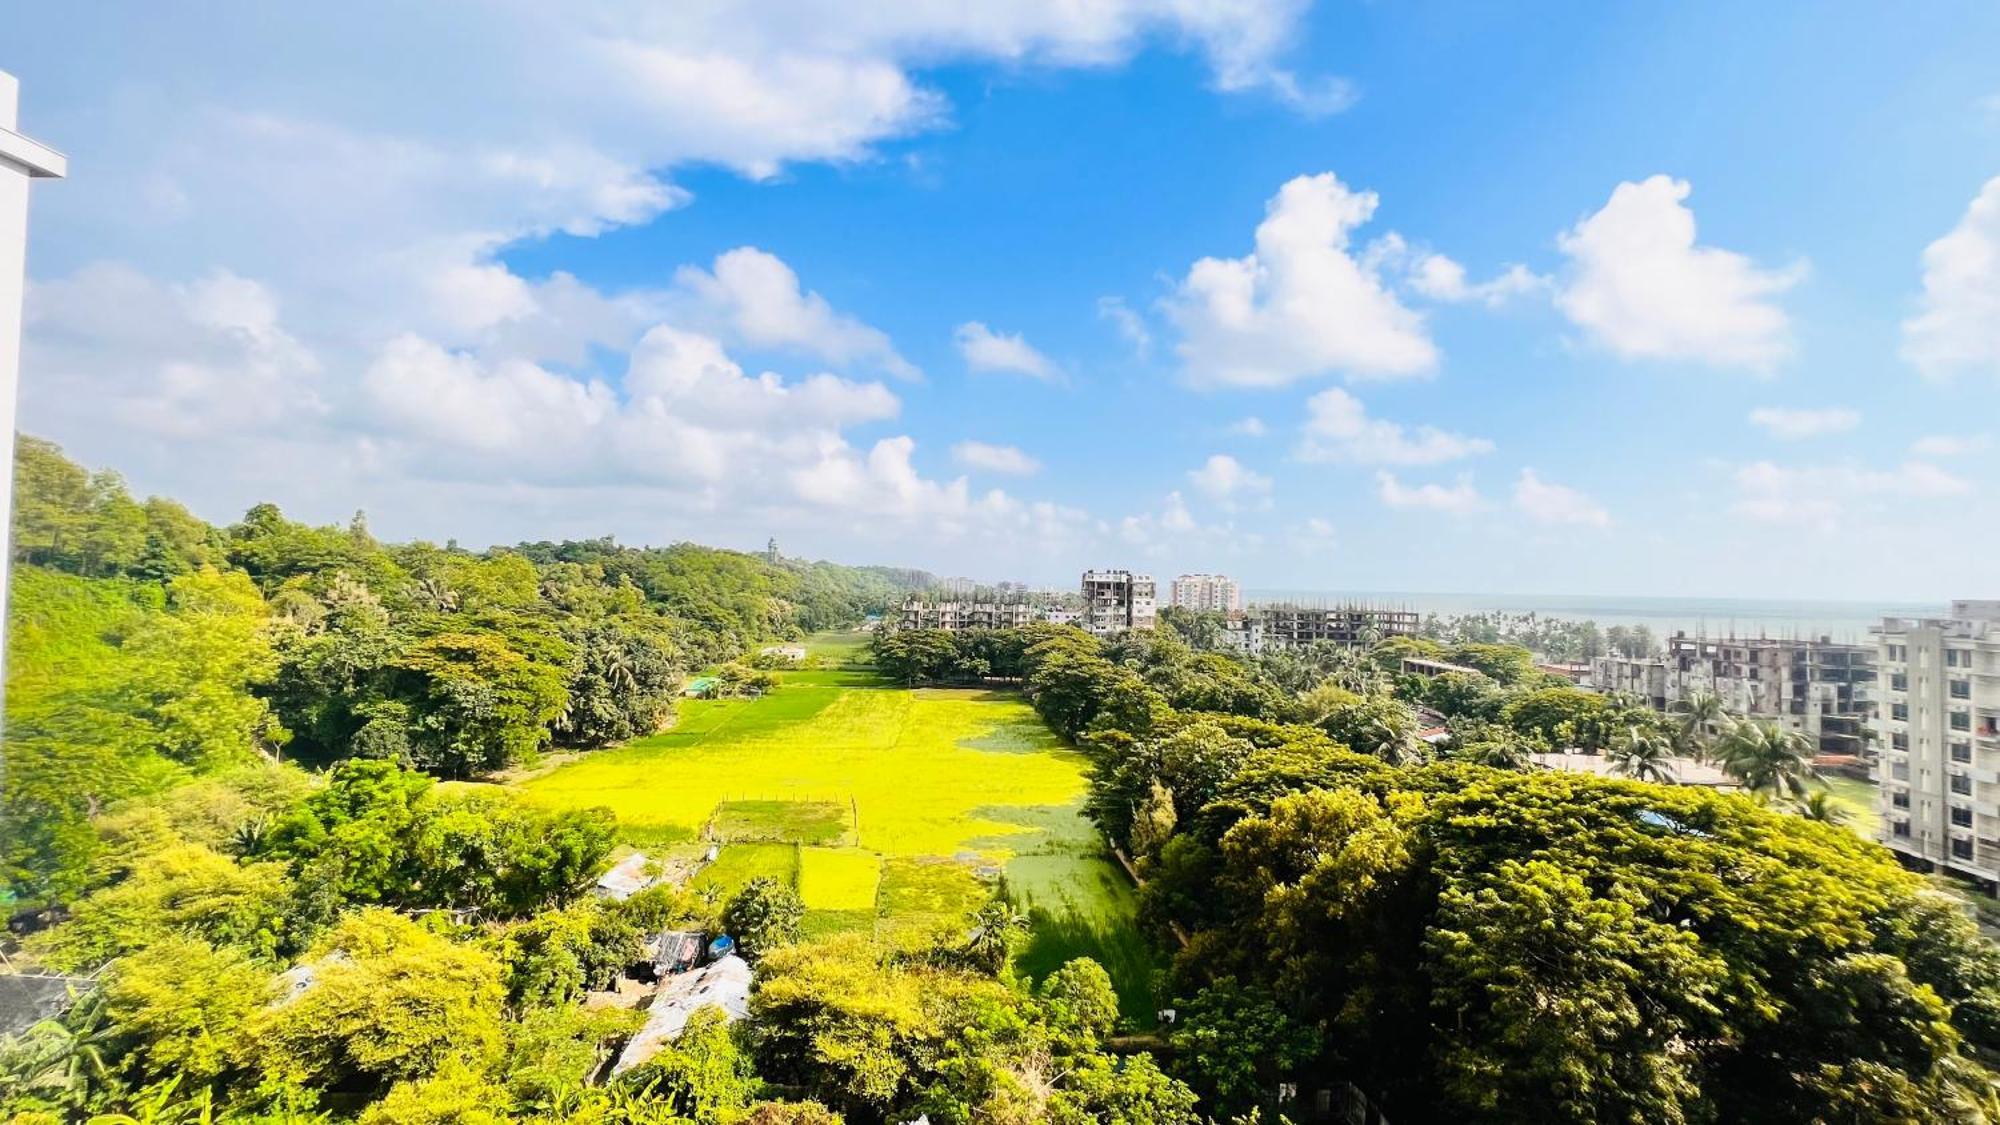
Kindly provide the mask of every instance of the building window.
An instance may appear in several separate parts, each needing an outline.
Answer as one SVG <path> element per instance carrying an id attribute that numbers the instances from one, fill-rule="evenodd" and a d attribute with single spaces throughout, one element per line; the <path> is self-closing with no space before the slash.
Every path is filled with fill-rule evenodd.
<path id="1" fill-rule="evenodd" d="M 1954 827 L 1969 828 L 1973 826 L 1973 814 L 1971 809 L 1955 806 L 1950 809 L 1950 822 Z"/>
<path id="2" fill-rule="evenodd" d="M 1949 649 L 1944 652 L 1946 667 L 1969 666 L 1969 660 L 1970 654 L 1962 651 Z"/>
<path id="3" fill-rule="evenodd" d="M 1907 721 L 1909 717 L 1909 706 L 1905 703 L 1894 703 L 1891 707 L 1891 718 L 1898 721 Z"/>
<path id="4" fill-rule="evenodd" d="M 1950 747 L 1950 754 L 1952 761 L 1960 763 L 1970 763 L 1972 759 L 1972 748 L 1969 743 L 1954 741 Z"/>
<path id="5" fill-rule="evenodd" d="M 1949 789 L 1953 794 L 1971 796 L 1973 789 L 1972 780 L 1968 775 L 1960 774 L 1952 774 L 1949 779 Z"/>
<path id="6" fill-rule="evenodd" d="M 1969 680 L 1953 679 L 1949 684 L 1949 695 L 1955 699 L 1969 699 L 1971 695 L 1971 685 Z"/>
<path id="7" fill-rule="evenodd" d="M 1969 712 L 1955 711 L 1949 714 L 1949 724 L 1952 730 L 1967 731 L 1971 730 L 1971 717 Z"/>
<path id="8" fill-rule="evenodd" d="M 1957 859 L 1968 860 L 1973 858 L 1974 846 L 1972 841 L 1963 839 L 1952 839 L 1950 846 L 1952 856 Z"/>
<path id="9" fill-rule="evenodd" d="M 1909 748 L 1909 738 L 1906 732 L 1898 731 L 1892 733 L 1891 738 L 1892 744 L 1892 748 L 1899 751 L 1907 751 Z"/>
<path id="10" fill-rule="evenodd" d="M 1908 809 L 1910 806 L 1910 798 L 1908 792 L 1904 791 L 1897 791 L 1891 793 L 1891 801 L 1892 807 L 1900 809 Z"/>
<path id="11" fill-rule="evenodd" d="M 1893 835 L 1899 838 L 1909 838 L 1911 834 L 1910 825 L 1907 820 L 1899 820 L 1892 823 L 1892 831 Z"/>
<path id="12" fill-rule="evenodd" d="M 1900 672 L 1892 674 L 1890 685 L 1892 690 L 1899 691 L 1906 691 L 1908 686 L 1908 679 L 1905 673 Z"/>
<path id="13" fill-rule="evenodd" d="M 1907 648 L 1903 645 L 1892 644 L 1888 646 L 1888 659 L 1892 661 L 1905 661 L 1907 658 Z"/>

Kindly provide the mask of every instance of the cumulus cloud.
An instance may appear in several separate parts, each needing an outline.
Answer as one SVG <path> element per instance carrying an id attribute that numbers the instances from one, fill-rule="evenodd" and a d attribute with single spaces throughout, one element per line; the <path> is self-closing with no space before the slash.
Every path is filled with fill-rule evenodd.
<path id="1" fill-rule="evenodd" d="M 1903 322 L 1902 356 L 1925 376 L 1938 379 L 1969 372 L 2000 376 L 2000 177 L 1988 180 L 1952 230 L 1929 245 L 1923 253 L 1923 290 L 1917 313 Z"/>
<path id="2" fill-rule="evenodd" d="M 1574 488 L 1542 480 L 1532 468 L 1523 468 L 1514 488 L 1514 506 L 1533 521 L 1544 524 L 1607 527 L 1612 522 L 1609 513 L 1586 494 Z"/>
<path id="3" fill-rule="evenodd" d="M 30 377 L 21 390 L 30 415 L 58 420 L 58 427 L 123 427 L 174 440 L 208 439 L 232 432 L 309 422 L 324 414 L 319 361 L 284 325 L 276 295 L 261 283 L 219 269 L 189 281 L 162 284 L 123 264 L 96 264 L 55 282 L 32 285 L 27 296 L 24 321 L 33 343 Z"/>
<path id="4" fill-rule="evenodd" d="M 1336 529 L 1330 521 L 1320 517 L 1309 517 L 1292 526 L 1288 538 L 1290 547 L 1295 551 L 1311 554 L 1322 554 L 1333 550 L 1337 542 Z"/>
<path id="5" fill-rule="evenodd" d="M 796 272 L 775 255 L 747 245 L 718 255 L 711 270 L 686 265 L 675 273 L 675 285 L 694 307 L 682 316 L 691 323 L 716 326 L 733 341 L 752 347 L 785 350 L 841 366 L 868 362 L 899 378 L 916 379 L 922 373 L 899 354 L 885 333 L 851 316 L 836 312 L 821 294 L 803 290 Z"/>
<path id="6" fill-rule="evenodd" d="M 1271 478 L 1249 468 L 1227 454 L 1211 455 L 1200 467 L 1188 472 L 1188 479 L 1198 491 L 1212 500 L 1227 507 L 1233 507 L 1241 503 L 1267 503 L 1272 486 Z"/>
<path id="7" fill-rule="evenodd" d="M 1967 481 L 1932 464 L 1912 459 L 1892 469 L 1872 469 L 1850 464 L 1785 467 L 1766 460 L 1739 466 L 1733 477 L 1739 493 L 1730 510 L 1737 516 L 1764 523 L 1805 526 L 1824 531 L 1834 530 L 1856 512 L 1878 510 L 1885 505 L 1898 507 L 1922 500 L 1965 495 L 1973 488 Z"/>
<path id="8" fill-rule="evenodd" d="M 967 440 L 954 445 L 951 450 L 954 460 L 965 467 L 1012 475 L 1031 475 L 1041 470 L 1040 462 L 1017 447 Z"/>
<path id="9" fill-rule="evenodd" d="M 1500 275 L 1483 282 L 1470 282 L 1463 265 L 1443 254 L 1432 252 L 1416 257 L 1407 273 L 1407 282 L 1412 290 L 1430 299 L 1448 303 L 1477 303 L 1496 308 L 1515 298 L 1537 292 L 1548 287 L 1548 280 L 1517 264 L 1507 267 Z"/>
<path id="10" fill-rule="evenodd" d="M 1425 424 L 1410 430 L 1398 423 L 1368 417 L 1363 403 L 1341 388 L 1328 388 L 1307 401 L 1307 417 L 1296 453 L 1299 460 L 1377 465 L 1428 465 L 1455 460 L 1492 451 L 1493 443 L 1485 439 L 1458 435 Z"/>
<path id="11" fill-rule="evenodd" d="M 1385 505 L 1394 508 L 1424 509 L 1452 514 L 1469 513 L 1484 508 L 1484 502 L 1468 476 L 1461 476 L 1450 486 L 1430 482 L 1413 486 L 1405 485 L 1393 473 L 1380 470 L 1377 474 L 1378 495 Z"/>
<path id="12" fill-rule="evenodd" d="M 1763 268 L 1741 253 L 1697 244 L 1695 214 L 1685 204 L 1691 184 L 1659 174 L 1640 182 L 1620 183 L 1605 206 L 1559 237 L 1558 244 L 1570 266 L 1556 293 L 1556 307 L 1593 340 L 1622 358 L 1688 361 L 1767 372 L 1792 353 L 1789 319 L 1775 299 L 1804 277 L 1804 264 L 1777 270 Z"/>
<path id="13" fill-rule="evenodd" d="M 1237 259 L 1204 258 L 1196 262 L 1163 305 L 1181 338 L 1176 348 L 1188 379 L 1199 386 L 1280 386 L 1315 376 L 1336 373 L 1359 379 L 1411 377 L 1431 373 L 1439 357 L 1420 315 L 1402 304 L 1382 280 L 1379 263 L 1354 251 L 1352 233 L 1371 219 L 1379 202 L 1374 192 L 1353 191 L 1330 172 L 1289 180 L 1267 205 L 1266 216 L 1256 229 L 1254 252 Z"/>
<path id="14" fill-rule="evenodd" d="M 1839 407 L 1808 408 L 1759 407 L 1750 411 L 1748 418 L 1751 423 L 1764 429 L 1781 440 L 1796 440 L 1849 431 L 1857 427 L 1862 419 L 1859 412 L 1849 408 Z"/>
<path id="15" fill-rule="evenodd" d="M 700 165 L 768 179 L 799 163 L 871 160 L 883 145 L 948 123 L 951 105 L 922 75 L 941 65 L 1104 68 L 1153 46 L 1195 54 L 1214 89 L 1266 95 L 1307 111 L 1328 108 L 1342 95 L 1338 83 L 1283 66 L 1303 9 L 1291 0 L 1239 3 L 1175 0 L 1030 0 L 969 13 L 961 4 L 792 5 L 779 16 L 735 2 L 681 6 L 590 0 L 582 7 L 502 6 L 469 23 L 437 13 L 405 19 L 384 39 L 377 20 L 326 21 L 282 12 L 221 37 L 210 20 L 149 10 L 120 21 L 87 20 L 59 6 L 22 16 L 24 36 L 69 42 L 82 65 L 57 69 L 38 90 L 66 119 L 43 119 L 74 151 L 95 153 L 91 171 L 37 205 L 38 313 L 29 335 L 22 422 L 210 510 L 226 512 L 254 483 L 256 498 L 348 508 L 369 492 L 429 530 L 441 510 L 459 534 L 540 534 L 615 511 L 622 531 L 659 532 L 662 510 L 690 495 L 656 483 L 754 429 L 690 421 L 694 404 L 631 390 L 603 369 L 661 323 L 868 377 L 916 373 L 879 330 L 843 310 L 842 294 L 812 291 L 777 257 L 745 247 L 669 281 L 599 289 L 563 273 L 534 277 L 507 264 L 507 247 L 556 235 L 587 239 L 691 203 L 677 175 Z M 894 483 L 898 449 L 854 450 L 828 421 L 791 434 L 756 431 L 751 455 L 773 450 L 782 470 L 816 449 L 829 464 Z M 724 381 L 736 409 L 767 400 L 853 399 L 878 416 L 888 393 L 750 376 Z M 566 472 L 602 477 L 590 504 L 554 503 L 546 489 Z M 409 399 L 419 385 L 456 398 L 458 418 L 425 418 Z M 581 418 L 599 449 L 572 452 L 548 429 Z M 1014 519 L 1066 526 L 1067 515 L 1023 504 Z M 143 64 L 111 69 L 132 41 L 149 43 Z M 685 445 L 616 453 L 640 434 Z M 428 476 L 397 487 L 386 477 L 419 460 Z M 371 58 L 376 81 L 352 83 L 354 57 Z M 197 292 L 211 278 L 235 279 L 237 292 Z M 537 429 L 521 419 L 531 409 L 551 412 Z M 776 495 L 786 472 L 759 474 Z"/>
<path id="16" fill-rule="evenodd" d="M 996 333 L 983 323 L 975 321 L 959 325 L 954 335 L 954 341 L 969 370 L 979 373 L 1008 373 L 1025 375 L 1042 381 L 1057 381 L 1061 376 L 1059 369 L 1045 356 L 1029 344 L 1021 334 Z"/>
<path id="17" fill-rule="evenodd" d="M 1230 424 L 1226 429 L 1226 433 L 1236 436 L 1255 438 L 1260 438 L 1268 435 L 1268 428 L 1261 418 L 1254 416 L 1248 416 Z"/>

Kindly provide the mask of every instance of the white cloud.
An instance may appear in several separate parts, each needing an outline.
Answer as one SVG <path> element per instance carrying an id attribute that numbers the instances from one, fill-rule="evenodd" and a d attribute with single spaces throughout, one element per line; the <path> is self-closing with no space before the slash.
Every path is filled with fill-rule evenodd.
<path id="1" fill-rule="evenodd" d="M 1923 292 L 1917 313 L 1903 322 L 1902 356 L 1928 378 L 1944 378 L 1970 371 L 2000 376 L 2000 175 L 1988 180 L 1952 230 L 1932 243 L 1923 252 Z"/>
<path id="2" fill-rule="evenodd" d="M 56 421 L 56 428 L 128 429 L 175 441 L 205 440 L 232 432 L 312 422 L 324 413 L 319 360 L 283 325 L 276 296 L 263 284 L 220 269 L 190 282 L 161 284 L 122 264 L 88 266 L 64 279 L 30 286 L 25 309 L 26 325 L 34 347 L 22 398 L 31 415 Z"/>
<path id="3" fill-rule="evenodd" d="M 1849 431 L 1857 427 L 1862 416 L 1853 409 L 1841 407 L 1807 408 L 1759 407 L 1750 411 L 1748 418 L 1751 423 L 1767 430 L 1772 436 L 1785 440 L 1796 440 Z"/>
<path id="4" fill-rule="evenodd" d="M 1484 502 L 1467 476 L 1461 476 L 1450 487 L 1433 482 L 1407 487 L 1394 474 L 1381 470 L 1377 474 L 1378 494 L 1382 502 L 1389 507 L 1423 509 L 1455 514 L 1469 513 L 1484 508 Z"/>
<path id="5" fill-rule="evenodd" d="M 1151 332 L 1142 317 L 1117 296 L 1100 297 L 1096 305 L 1099 318 L 1110 321 L 1124 340 L 1131 346 L 1135 355 L 1142 359 L 1150 356 L 1153 341 Z"/>
<path id="6" fill-rule="evenodd" d="M 1040 470 L 1041 463 L 1017 447 L 967 440 L 954 445 L 951 450 L 954 460 L 965 467 L 1012 475 L 1032 475 Z"/>
<path id="7" fill-rule="evenodd" d="M 1373 465 L 1428 465 L 1455 460 L 1492 451 L 1494 443 L 1482 438 L 1467 437 L 1424 425 L 1409 430 L 1397 423 L 1368 417 L 1363 403 L 1341 388 L 1327 388 L 1307 401 L 1308 414 L 1296 455 L 1304 461 L 1329 461 Z"/>
<path id="8" fill-rule="evenodd" d="M 1990 436 L 1983 434 L 1953 435 L 1941 434 L 1924 436 L 1913 442 L 1910 451 L 1916 457 L 1939 458 L 1960 456 L 1983 450 L 1990 445 Z"/>
<path id="9" fill-rule="evenodd" d="M 695 266 L 683 266 L 675 273 L 675 285 L 695 306 L 690 322 L 718 325 L 732 340 L 751 347 L 785 350 L 842 366 L 860 362 L 870 363 L 895 376 L 914 379 L 922 374 L 898 353 L 885 333 L 852 317 L 836 312 L 822 295 L 802 290 L 797 273 L 773 254 L 748 246 L 727 251 L 716 258 L 711 272 Z"/>
<path id="10" fill-rule="evenodd" d="M 292 8 L 218 36 L 218 16 L 83 20 L 57 5 L 7 20 L 22 41 L 66 41 L 78 61 L 39 80 L 40 130 L 91 157 L 91 171 L 37 202 L 36 317 L 28 335 L 22 423 L 217 515 L 266 497 L 320 519 L 368 502 L 381 528 L 499 538 L 565 532 L 765 537 L 771 503 L 804 504 L 785 483 L 795 465 L 847 466 L 901 496 L 896 446 L 850 450 L 830 415 L 787 434 L 774 422 L 695 421 L 698 405 L 633 391 L 602 370 L 662 323 L 864 374 L 914 372 L 881 332 L 851 315 L 839 291 L 811 292 L 778 258 L 746 248 L 664 284 L 645 280 L 602 291 L 560 272 L 542 278 L 509 268 L 505 248 L 558 234 L 586 239 L 692 202 L 676 175 L 709 164 L 765 179 L 799 163 L 874 160 L 883 144 L 949 124 L 952 106 L 925 76 L 945 66 L 1111 67 L 1152 46 L 1198 55 L 1213 86 L 1322 109 L 1338 86 L 1284 67 L 1303 9 L 1295 0 L 1036 0 L 1004 5 L 675 5 L 589 0 L 579 6 L 499 5 L 470 22 L 437 11 L 405 17 L 386 39 L 376 19 L 326 21 Z M 705 376 L 738 410 L 880 416 L 893 395 L 826 376 L 780 379 Z M 1021 505 L 993 526 L 1070 527 L 1067 510 Z M 710 482 L 697 471 L 739 447 L 756 480 Z M 845 519 L 819 523 L 819 543 L 884 550 Z M 420 384 L 453 399 L 455 418 L 425 418 L 409 399 Z M 597 449 L 573 449 L 549 427 L 581 418 Z M 756 502 L 710 508 L 699 524 L 678 517 L 724 494 Z M 353 83 L 355 57 L 372 60 L 371 82 Z M 235 279 L 237 291 L 201 292 L 209 278 Z M 592 480 L 587 501 L 562 492 Z"/>
<path id="11" fill-rule="evenodd" d="M 1164 306 L 1181 336 L 1177 349 L 1189 381 L 1198 385 L 1279 386 L 1322 374 L 1340 373 L 1352 378 L 1396 378 L 1429 374 L 1439 358 L 1420 315 L 1401 304 L 1380 277 L 1378 264 L 1352 253 L 1351 232 L 1371 219 L 1379 201 L 1374 193 L 1352 191 L 1331 172 L 1289 180 L 1268 204 L 1266 216 L 1256 229 L 1254 253 L 1235 259 L 1204 258 L 1194 263 Z"/>
<path id="12" fill-rule="evenodd" d="M 1882 510 L 1885 505 L 1897 509 L 1916 501 L 1968 494 L 1972 487 L 1967 481 L 1926 462 L 1911 460 L 1891 470 L 1870 469 L 1850 464 L 1786 467 L 1765 460 L 1743 465 L 1733 474 L 1739 495 L 1730 509 L 1734 514 L 1758 522 L 1807 526 L 1825 531 L 1835 530 L 1852 514 Z"/>
<path id="13" fill-rule="evenodd" d="M 1509 266 L 1499 275 L 1485 282 L 1468 283 L 1465 267 L 1443 254 L 1433 252 L 1422 255 L 1411 264 L 1407 277 L 1408 285 L 1418 293 L 1434 300 L 1450 303 L 1476 302 L 1495 308 L 1516 297 L 1536 292 L 1547 287 L 1548 280 L 1517 264 Z"/>
<path id="14" fill-rule="evenodd" d="M 1609 513 L 1586 494 L 1573 488 L 1542 480 L 1533 469 L 1523 468 L 1514 488 L 1515 507 L 1537 523 L 1607 527 L 1612 523 Z"/>
<path id="15" fill-rule="evenodd" d="M 1271 478 L 1248 468 L 1228 454 L 1213 454 L 1199 467 L 1186 475 L 1197 490 L 1215 502 L 1231 508 L 1240 503 L 1267 503 L 1272 486 Z"/>
<path id="16" fill-rule="evenodd" d="M 958 325 L 953 340 L 970 371 L 977 372 L 1006 373 L 1020 374 L 1044 381 L 1057 381 L 1062 374 L 1049 359 L 1029 344 L 1021 334 L 1002 334 L 994 332 L 983 323 L 974 321 Z"/>
<path id="17" fill-rule="evenodd" d="M 1309 517 L 1292 526 L 1288 539 L 1291 549 L 1302 553 L 1322 554 L 1333 550 L 1337 542 L 1336 529 L 1330 521 L 1320 517 Z"/>
<path id="18" fill-rule="evenodd" d="M 1804 275 L 1803 265 L 1768 271 L 1740 253 L 1697 244 L 1694 214 L 1684 203 L 1691 190 L 1689 183 L 1657 174 L 1641 183 L 1620 183 L 1605 206 L 1559 237 L 1558 244 L 1571 265 L 1556 295 L 1556 306 L 1593 340 L 1625 359 L 1687 360 L 1766 373 L 1793 352 L 1788 317 L 1773 299 L 1796 284 Z"/>
<path id="19" fill-rule="evenodd" d="M 1248 416 L 1228 425 L 1225 432 L 1235 436 L 1258 438 L 1268 435 L 1268 426 L 1257 416 Z"/>

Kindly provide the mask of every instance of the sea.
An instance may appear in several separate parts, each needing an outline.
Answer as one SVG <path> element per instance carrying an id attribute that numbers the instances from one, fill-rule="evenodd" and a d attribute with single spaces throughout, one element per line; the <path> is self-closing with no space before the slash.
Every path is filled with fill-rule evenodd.
<path id="1" fill-rule="evenodd" d="M 1868 630 L 1886 616 L 1915 617 L 1945 615 L 1948 605 L 1934 603 L 1584 595 L 1525 595 L 1281 589 L 1245 589 L 1246 602 L 1356 603 L 1447 616 L 1486 613 L 1522 614 L 1595 621 L 1600 627 L 1644 625 L 1662 639 L 1677 632 L 1715 637 L 1823 638 L 1852 643 L 1869 641 Z"/>

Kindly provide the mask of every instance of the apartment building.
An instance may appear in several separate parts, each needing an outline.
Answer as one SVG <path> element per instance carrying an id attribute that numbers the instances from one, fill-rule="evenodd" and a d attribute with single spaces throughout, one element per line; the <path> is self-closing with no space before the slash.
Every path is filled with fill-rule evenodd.
<path id="1" fill-rule="evenodd" d="M 1871 694 L 1876 678 L 1876 647 L 1834 642 L 1830 639 L 1712 638 L 1675 633 L 1662 657 L 1605 656 L 1592 661 L 1588 683 L 1600 690 L 1633 696 L 1661 712 L 1696 693 L 1713 693 L 1727 711 L 1805 733 L 1823 755 L 1866 756 L 1866 728 L 1872 713 Z"/>
<path id="2" fill-rule="evenodd" d="M 901 607 L 899 627 L 903 629 L 934 629 L 950 631 L 1015 628 L 1027 625 L 1038 619 L 1036 607 L 1026 600 L 1010 601 L 935 600 L 911 596 Z"/>
<path id="3" fill-rule="evenodd" d="M 1156 622 L 1156 584 L 1152 576 L 1124 570 L 1085 571 L 1081 577 L 1082 613 L 1078 623 L 1087 630 L 1098 635 L 1109 635 L 1130 630 L 1151 630 Z"/>
<path id="4" fill-rule="evenodd" d="M 1305 606 L 1294 602 L 1250 605 L 1241 615 L 1226 622 L 1222 637 L 1223 643 L 1250 655 L 1326 642 L 1352 647 L 1370 645 L 1393 636 L 1416 636 L 1421 624 L 1421 615 L 1415 611 L 1355 605 Z"/>
<path id="5" fill-rule="evenodd" d="M 1236 580 L 1221 574 L 1183 574 L 1174 579 L 1171 586 L 1170 602 L 1172 606 L 1199 612 L 1237 613 L 1242 610 L 1241 586 Z"/>
<path id="6" fill-rule="evenodd" d="M 1924 870 L 1941 869 L 1979 881 L 1991 893 L 2000 883 L 2000 601 L 1954 601 L 1949 618 L 1886 618 L 1878 629 L 1875 729 L 1881 754 L 1877 769 L 1882 842 L 1912 866 Z"/>

